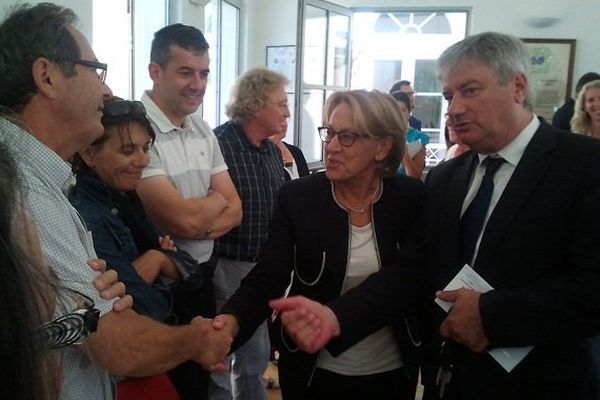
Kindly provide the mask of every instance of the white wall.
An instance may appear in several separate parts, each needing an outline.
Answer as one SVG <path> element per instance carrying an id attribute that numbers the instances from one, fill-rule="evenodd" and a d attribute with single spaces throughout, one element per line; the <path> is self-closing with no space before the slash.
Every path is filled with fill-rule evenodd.
<path id="1" fill-rule="evenodd" d="M 283 45 L 296 45 L 297 14 L 298 0 L 244 0 L 242 6 L 242 29 L 241 34 L 242 40 L 241 71 L 258 66 L 265 66 L 266 58 L 266 46 Z"/>
<path id="2" fill-rule="evenodd" d="M 344 5 L 360 8 L 371 7 L 387 8 L 394 7 L 410 8 L 439 7 L 458 7 L 471 9 L 471 23 L 470 34 L 486 31 L 499 31 L 526 38 L 576 39 L 575 65 L 573 77 L 575 82 L 583 73 L 590 71 L 600 71 L 600 47 L 597 42 L 600 37 L 600 25 L 597 20 L 600 13 L 600 0 L 579 0 L 572 2 L 561 0 L 507 0 L 503 1 L 493 0 L 405 0 L 401 2 L 397 0 L 343 0 Z M 294 44 L 296 32 L 297 0 L 246 0 L 251 6 L 251 24 L 248 28 L 249 45 L 247 49 L 247 67 L 265 64 L 265 45 Z M 558 18 L 558 23 L 547 28 L 536 28 L 531 25 L 530 18 L 550 17 Z"/>

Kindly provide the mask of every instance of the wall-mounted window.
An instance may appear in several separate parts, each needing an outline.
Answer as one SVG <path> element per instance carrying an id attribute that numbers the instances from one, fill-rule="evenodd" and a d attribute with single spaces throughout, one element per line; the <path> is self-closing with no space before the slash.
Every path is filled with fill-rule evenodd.
<path id="1" fill-rule="evenodd" d="M 99 60 L 108 64 L 107 82 L 116 96 L 128 99 L 140 99 L 144 90 L 151 89 L 152 83 L 149 77 L 147 68 L 150 57 L 150 50 L 154 32 L 168 24 L 168 0 L 93 0 L 93 47 Z"/>
<path id="2" fill-rule="evenodd" d="M 423 10 L 415 11 L 407 10 L 381 11 L 359 10 L 354 13 L 353 24 L 352 61 L 351 88 L 376 89 L 387 92 L 394 81 L 401 79 L 411 81 L 416 94 L 416 104 L 412 114 L 422 121 L 422 130 L 430 136 L 431 141 L 427 147 L 426 164 L 431 167 L 443 159 L 446 147 L 443 121 L 447 106 L 441 95 L 441 88 L 435 73 L 435 63 L 440 54 L 448 47 L 466 37 L 468 22 L 468 10 Z"/>
<path id="3" fill-rule="evenodd" d="M 306 0 L 303 5 L 301 18 L 302 24 L 302 63 L 300 84 L 298 89 L 301 95 L 296 97 L 300 103 L 297 107 L 299 116 L 296 127 L 299 127 L 298 143 L 308 162 L 314 165 L 322 162 L 322 143 L 318 136 L 316 128 L 322 124 L 322 113 L 325 100 L 333 91 L 347 89 L 349 80 L 349 69 L 351 14 L 351 10 L 340 7 L 326 2 L 314 0 Z"/>
<path id="4" fill-rule="evenodd" d="M 215 127 L 229 120 L 225 114 L 225 106 L 228 100 L 230 91 L 239 74 L 239 44 L 240 12 L 241 2 L 237 0 L 212 0 L 204 9 L 205 17 L 205 28 L 203 32 L 210 46 L 210 53 L 211 59 L 209 81 L 203 104 L 203 117 L 211 126 Z"/>

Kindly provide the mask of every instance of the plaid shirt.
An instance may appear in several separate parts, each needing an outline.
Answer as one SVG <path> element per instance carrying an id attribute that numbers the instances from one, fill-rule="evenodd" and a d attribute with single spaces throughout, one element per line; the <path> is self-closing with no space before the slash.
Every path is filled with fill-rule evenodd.
<path id="1" fill-rule="evenodd" d="M 265 139 L 258 148 L 250 142 L 241 126 L 229 121 L 214 129 L 232 180 L 237 190 L 242 203 L 243 215 L 241 225 L 232 230 L 215 242 L 215 254 L 228 259 L 244 261 L 253 261 L 260 251 L 267 238 L 277 191 L 288 178 L 284 168 L 280 151 L 270 140 Z"/>

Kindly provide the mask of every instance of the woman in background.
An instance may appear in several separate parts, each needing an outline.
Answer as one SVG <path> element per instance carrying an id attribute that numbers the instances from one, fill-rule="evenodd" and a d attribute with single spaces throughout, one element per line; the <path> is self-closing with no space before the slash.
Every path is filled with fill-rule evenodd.
<path id="1" fill-rule="evenodd" d="M 64 335 L 66 325 L 60 323 L 69 315 L 69 296 L 74 293 L 56 286 L 57 282 L 50 269 L 45 266 L 39 245 L 35 225 L 26 210 L 17 169 L 9 151 L 0 142 L 0 277 L 0 381 L 0 399 L 54 400 L 59 397 L 61 377 L 59 355 L 52 350 L 80 342 L 94 329 L 91 325 L 70 325 L 70 335 Z M 124 287 L 116 281 L 116 274 L 107 271 L 97 277 L 94 284 L 102 297 L 108 299 L 124 295 Z M 131 307 L 131 299 L 127 298 L 115 303 L 115 312 Z M 101 272 L 105 269 L 105 263 L 95 260 L 90 262 L 91 267 Z M 55 313 L 58 317 L 49 323 Z M 93 314 L 93 304 L 89 309 Z"/>
<path id="2" fill-rule="evenodd" d="M 600 139 L 600 80 L 595 80 L 584 85 L 577 97 L 573 119 L 571 119 L 571 128 L 573 132 L 590 136 Z"/>
<path id="3" fill-rule="evenodd" d="M 78 210 L 92 234 L 97 255 L 108 263 L 109 267 L 117 271 L 121 280 L 126 284 L 127 291 L 134 299 L 133 309 L 138 313 L 162 322 L 177 323 L 173 308 L 171 292 L 182 278 L 188 275 L 186 270 L 175 260 L 183 254 L 175 249 L 173 242 L 168 236 L 161 236 L 155 227 L 146 218 L 141 202 L 135 192 L 143 170 L 149 163 L 149 149 L 155 136 L 142 103 L 113 97 L 104 101 L 103 115 L 101 121 L 105 129 L 103 136 L 74 156 L 74 169 L 77 173 L 77 184 L 72 188 L 69 197 L 74 207 Z M 118 385 L 119 398 L 175 399 L 179 397 L 166 374 L 159 374 L 152 377 L 126 379 Z"/>
<path id="4" fill-rule="evenodd" d="M 41 255 L 37 246 L 34 228 L 27 220 L 27 214 L 23 208 L 20 186 L 16 167 L 7 149 L 0 144 L 0 276 L 0 361 L 0 399 L 23 399 L 46 400 L 58 398 L 60 378 L 58 360 L 49 350 L 44 348 L 37 328 L 51 318 L 56 296 L 55 282 L 48 269 L 41 268 Z"/>
<path id="5" fill-rule="evenodd" d="M 283 164 L 286 171 L 291 179 L 297 179 L 301 177 L 309 175 L 309 171 L 306 160 L 300 148 L 283 141 L 287 132 L 287 121 L 285 128 L 282 133 L 268 137 L 272 142 L 276 144 L 282 155 Z"/>

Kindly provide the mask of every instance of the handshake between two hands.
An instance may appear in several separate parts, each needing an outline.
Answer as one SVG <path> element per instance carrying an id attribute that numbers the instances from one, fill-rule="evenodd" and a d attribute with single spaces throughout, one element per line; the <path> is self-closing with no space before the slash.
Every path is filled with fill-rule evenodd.
<path id="1" fill-rule="evenodd" d="M 330 339 L 341 334 L 338 321 L 331 309 L 319 303 L 300 296 L 270 300 L 270 307 L 281 313 L 281 320 L 287 332 L 301 350 L 311 353 L 317 352 L 326 345 Z M 201 333 L 201 345 L 192 360 L 199 363 L 207 370 L 213 372 L 227 372 L 226 358 L 231 348 L 233 341 L 239 330 L 237 319 L 232 314 L 221 314 L 212 319 L 196 317 L 190 323 L 197 326 Z"/>
<path id="2" fill-rule="evenodd" d="M 333 338 L 340 335 L 340 325 L 333 311 L 328 307 L 302 296 L 293 296 L 269 301 L 269 306 L 281 315 L 281 321 L 288 334 L 295 342 L 300 350 L 310 353 L 314 353 L 320 350 Z M 443 337 L 450 337 L 478 353 L 483 351 L 490 345 L 483 329 L 479 307 L 480 292 L 467 289 L 437 291 L 436 296 L 441 300 L 453 303 L 452 309 L 440 328 L 440 332 Z M 191 323 L 197 325 L 200 330 L 198 350 L 192 359 L 210 371 L 227 371 L 228 367 L 225 362 L 233 341 L 239 330 L 239 326 L 235 316 L 228 314 L 221 314 L 211 320 L 200 317 L 194 318 Z M 102 260 L 95 259 L 88 261 L 89 266 L 100 273 L 92 283 L 99 292 L 101 297 L 107 299 L 119 298 L 113 305 L 115 311 L 119 312 L 132 307 L 132 297 L 125 294 L 125 286 L 120 282 L 114 270 L 106 270 L 106 263 Z"/>
<path id="3" fill-rule="evenodd" d="M 238 322 L 234 316 L 229 314 L 222 314 L 217 316 L 213 319 L 209 319 L 198 316 L 191 321 L 190 325 L 195 326 L 200 330 L 199 343 L 198 350 L 192 359 L 203 366 L 203 368 L 211 372 L 227 372 L 229 368 L 226 362 L 226 358 L 231 348 L 233 341 L 239 330 Z"/>

